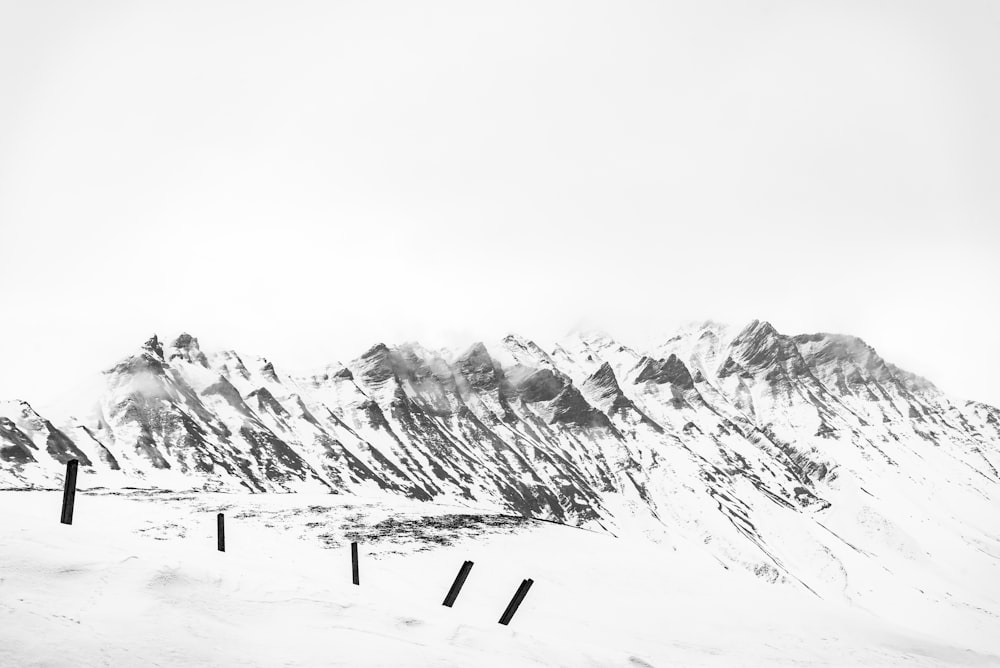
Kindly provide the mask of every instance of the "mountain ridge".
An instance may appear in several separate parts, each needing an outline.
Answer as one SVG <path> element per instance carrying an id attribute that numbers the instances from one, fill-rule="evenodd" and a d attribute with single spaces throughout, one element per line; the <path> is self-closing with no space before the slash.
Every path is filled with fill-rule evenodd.
<path id="1" fill-rule="evenodd" d="M 269 359 L 225 351 L 204 353 L 197 338 L 185 332 L 166 344 L 155 335 L 104 373 L 105 387 L 93 415 L 58 428 L 21 402 L 0 403 L 0 485 L 17 488 L 57 486 L 67 458 L 81 461 L 81 486 L 336 493 L 401 495 L 413 499 L 494 508 L 616 532 L 638 530 L 658 541 L 701 540 L 718 560 L 817 584 L 790 565 L 782 537 L 794 526 L 816 550 L 829 550 L 830 518 L 856 506 L 886 519 L 886 526 L 902 527 L 914 520 L 901 510 L 885 511 L 868 496 L 887 506 L 916 507 L 929 490 L 977 516 L 1000 492 L 1000 410 L 982 403 L 954 400 L 923 379 L 893 366 L 860 338 L 836 334 L 786 335 L 757 319 L 738 330 L 714 323 L 687 328 L 650 351 L 638 351 L 608 336 L 591 333 L 568 338 L 548 352 L 529 339 L 512 333 L 497 343 L 476 342 L 457 352 L 429 350 L 417 344 L 376 344 L 346 364 L 333 363 L 312 374 L 291 377 Z M 971 522 L 932 508 L 929 514 L 966 541 Z"/>

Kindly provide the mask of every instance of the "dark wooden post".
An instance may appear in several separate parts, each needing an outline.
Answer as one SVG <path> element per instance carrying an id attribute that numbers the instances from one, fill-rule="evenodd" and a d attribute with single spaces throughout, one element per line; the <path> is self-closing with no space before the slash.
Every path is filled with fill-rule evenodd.
<path id="1" fill-rule="evenodd" d="M 524 599 L 528 591 L 533 583 L 533 579 L 527 579 L 522 582 L 511 601 L 507 607 L 499 621 L 499 624 L 508 625 L 520 605 Z"/>
<path id="2" fill-rule="evenodd" d="M 64 484 L 64 493 L 62 506 L 61 523 L 71 525 L 73 518 L 78 468 L 79 463 L 77 459 L 72 459 L 67 462 L 65 479 Z"/>
<path id="3" fill-rule="evenodd" d="M 444 600 L 443 605 L 448 607 L 452 607 L 466 580 L 473 565 L 473 561 L 465 561 L 462 566 Z"/>
<path id="4" fill-rule="evenodd" d="M 221 552 L 225 552 L 225 538 L 224 513 L 217 513 L 217 549 Z"/>
<path id="5" fill-rule="evenodd" d="M 359 577 L 358 554 L 358 546 L 357 542 L 352 542 L 351 545 L 352 567 L 352 580 L 354 585 L 359 585 Z"/>

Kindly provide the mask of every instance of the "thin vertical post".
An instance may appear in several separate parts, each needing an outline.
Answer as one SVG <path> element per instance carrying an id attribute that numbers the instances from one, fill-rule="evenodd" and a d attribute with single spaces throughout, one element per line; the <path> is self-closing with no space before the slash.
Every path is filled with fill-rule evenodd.
<path id="1" fill-rule="evenodd" d="M 354 585 L 359 585 L 359 576 L 358 553 L 358 546 L 357 542 L 352 542 L 351 545 L 352 567 L 352 580 Z"/>
<path id="2" fill-rule="evenodd" d="M 533 579 L 525 579 L 521 584 L 503 614 L 499 621 L 499 624 L 508 625 L 533 583 Z"/>
<path id="3" fill-rule="evenodd" d="M 71 525 L 73 518 L 78 468 L 79 463 L 77 459 L 72 459 L 67 462 L 65 479 L 64 484 L 64 493 L 62 506 L 61 523 Z"/>
<path id="4" fill-rule="evenodd" d="M 447 607 L 452 607 L 466 580 L 473 565 L 473 562 L 468 560 L 464 562 L 444 600 L 443 605 Z"/>
<path id="5" fill-rule="evenodd" d="M 224 513 L 217 513 L 217 549 L 221 552 L 226 552 L 225 543 L 225 538 Z"/>

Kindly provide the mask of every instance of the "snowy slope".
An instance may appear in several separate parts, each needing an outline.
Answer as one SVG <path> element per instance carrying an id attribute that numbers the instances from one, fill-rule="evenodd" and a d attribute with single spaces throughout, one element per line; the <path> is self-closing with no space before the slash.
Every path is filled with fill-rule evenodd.
<path id="1" fill-rule="evenodd" d="M 348 363 L 335 363 L 304 377 L 291 377 L 272 361 L 231 351 L 206 354 L 195 337 L 184 334 L 166 345 L 155 336 L 105 374 L 106 390 L 97 400 L 99 413 L 57 428 L 20 401 L 0 404 L 0 484 L 14 488 L 57 487 L 67 458 L 80 459 L 82 488 L 146 487 L 177 490 L 334 493 L 351 497 L 382 494 L 410 502 L 435 502 L 566 521 L 620 537 L 638 536 L 668 547 L 696 546 L 705 558 L 771 583 L 886 614 L 897 606 L 917 617 L 965 606 L 1000 614 L 996 577 L 977 584 L 965 574 L 995 571 L 1000 550 L 1000 410 L 947 396 L 929 382 L 897 368 L 858 338 L 831 334 L 788 336 L 756 320 L 741 328 L 709 323 L 687 327 L 651 350 L 640 351 L 602 334 L 575 335 L 547 350 L 520 335 L 451 352 L 378 344 Z"/>
<path id="2" fill-rule="evenodd" d="M 58 492 L 4 492 L 0 494 L 0 594 L 0 665 L 9 666 L 438 666 L 594 666 L 632 668 L 644 666 L 986 666 L 1000 663 L 996 618 L 975 607 L 941 603 L 932 612 L 907 610 L 900 598 L 891 614 L 835 599 L 819 599 L 804 589 L 773 586 L 744 571 L 724 568 L 696 545 L 675 548 L 552 524 L 472 515 L 460 508 L 413 502 L 389 494 L 380 499 L 323 495 L 173 494 L 80 494 L 73 527 L 58 524 Z M 536 582 L 508 628 L 496 622 L 518 583 L 528 576 Z M 460 564 L 468 558 L 475 564 L 454 608 L 440 605 Z M 350 584 L 348 541 L 361 541 L 361 587 Z M 214 520 L 217 510 L 227 513 L 227 553 L 215 551 Z M 896 591 L 882 593 L 890 604 Z M 974 575 L 996 576 L 989 568 Z"/>

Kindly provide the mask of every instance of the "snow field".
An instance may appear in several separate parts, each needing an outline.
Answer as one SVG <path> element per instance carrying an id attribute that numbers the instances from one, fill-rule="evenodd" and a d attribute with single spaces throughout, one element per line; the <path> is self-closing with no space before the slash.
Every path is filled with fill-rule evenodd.
<path id="1" fill-rule="evenodd" d="M 387 517 L 416 521 L 457 512 L 455 507 L 324 495 L 133 494 L 128 496 L 79 492 L 74 526 L 59 525 L 59 492 L 1 492 L 0 497 L 0 666 L 774 666 L 887 666 L 1000 665 L 997 654 L 975 652 L 793 586 L 767 584 L 744 571 L 724 568 L 698 549 L 668 547 L 540 522 L 481 532 L 434 529 L 438 542 L 404 540 L 392 535 L 361 542 L 360 587 L 351 585 L 349 541 L 359 525 L 373 527 Z M 536 581 L 508 628 L 496 622 L 523 578 Z M 453 609 L 440 605 L 464 559 L 476 562 Z M 215 512 L 226 512 L 227 553 L 215 550 Z"/>

